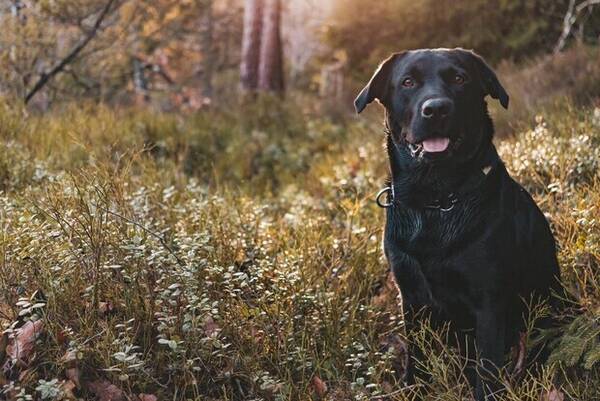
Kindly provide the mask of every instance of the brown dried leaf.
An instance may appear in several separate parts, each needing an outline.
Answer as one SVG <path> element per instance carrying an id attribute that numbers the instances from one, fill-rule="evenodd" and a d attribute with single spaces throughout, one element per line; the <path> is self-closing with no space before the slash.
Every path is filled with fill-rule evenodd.
<path id="1" fill-rule="evenodd" d="M 74 390 L 78 387 L 74 382 L 70 380 L 65 380 L 61 386 L 62 393 L 63 395 L 63 399 L 73 400 L 77 399 L 75 395 L 74 394 Z"/>
<path id="2" fill-rule="evenodd" d="M 105 302 L 99 302 L 98 307 L 98 311 L 100 316 L 107 316 L 111 314 L 114 310 L 115 309 L 113 303 L 109 301 Z"/>
<path id="3" fill-rule="evenodd" d="M 66 331 L 62 330 L 59 330 L 56 336 L 56 341 L 57 339 L 58 344 L 62 345 L 67 344 L 67 343 L 69 340 L 69 335 Z"/>
<path id="4" fill-rule="evenodd" d="M 71 367 L 75 366 L 77 362 L 77 354 L 76 350 L 71 349 L 73 350 L 68 350 L 62 358 L 62 361 L 66 366 Z"/>
<path id="5" fill-rule="evenodd" d="M 81 383 L 80 376 L 81 378 L 81 373 L 77 365 L 77 352 L 74 350 L 68 350 L 62 358 L 62 361 L 66 368 L 65 371 L 65 376 L 79 388 L 81 387 Z"/>
<path id="6" fill-rule="evenodd" d="M 393 385 L 389 382 L 387 381 L 383 381 L 381 385 L 381 390 L 382 388 L 383 393 L 387 394 L 392 392 L 394 389 Z"/>
<path id="7" fill-rule="evenodd" d="M 541 399 L 541 401 L 564 401 L 565 397 L 564 393 L 558 389 L 554 388 L 551 391 L 543 393 Z"/>
<path id="8" fill-rule="evenodd" d="M 210 315 L 204 321 L 203 329 L 207 337 L 216 337 L 220 331 L 221 330 L 219 326 Z"/>
<path id="9" fill-rule="evenodd" d="M 374 297 L 372 298 L 371 303 L 375 308 L 380 309 L 390 309 L 395 310 L 399 309 L 400 301 L 399 303 L 398 297 L 399 293 L 397 288 L 393 274 L 389 272 L 382 286 Z"/>
<path id="10" fill-rule="evenodd" d="M 69 380 L 70 381 L 74 383 L 77 388 L 81 388 L 81 381 L 80 379 L 81 375 L 80 370 L 76 367 L 72 367 L 74 368 L 69 368 L 65 370 L 65 375 Z"/>
<path id="11" fill-rule="evenodd" d="M 314 391 L 319 398 L 323 398 L 326 394 L 328 390 L 327 384 L 318 376 L 316 374 L 312 379 L 312 383 L 311 383 L 314 390 Z"/>
<path id="12" fill-rule="evenodd" d="M 9 357 L 15 362 L 19 362 L 27 366 L 29 359 L 33 353 L 35 344 L 35 342 L 41 333 L 43 328 L 43 323 L 40 319 L 36 321 L 27 321 L 21 328 L 17 329 L 9 340 L 9 344 L 6 351 Z"/>
<path id="13" fill-rule="evenodd" d="M 158 399 L 155 395 L 151 394 L 146 394 L 142 393 L 138 395 L 139 400 L 142 401 L 158 401 Z"/>
<path id="14" fill-rule="evenodd" d="M 380 340 L 380 344 L 379 351 L 388 355 L 391 356 L 392 367 L 395 372 L 395 378 L 405 378 L 410 356 L 408 347 L 405 341 L 401 336 L 392 333 L 385 336 Z"/>
<path id="15" fill-rule="evenodd" d="M 98 401 L 125 401 L 125 397 L 123 391 L 118 387 L 106 380 L 99 380 L 92 382 L 88 383 L 88 389 L 97 397 Z"/>

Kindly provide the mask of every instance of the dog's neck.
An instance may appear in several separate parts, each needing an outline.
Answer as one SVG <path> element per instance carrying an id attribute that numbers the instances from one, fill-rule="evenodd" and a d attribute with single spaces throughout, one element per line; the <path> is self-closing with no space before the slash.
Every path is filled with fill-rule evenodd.
<path id="1" fill-rule="evenodd" d="M 482 136 L 482 140 L 474 153 L 466 160 L 456 163 L 427 163 L 416 160 L 409 150 L 406 145 L 398 145 L 392 137 L 393 133 L 393 125 L 387 124 L 392 128 L 387 130 L 387 148 L 390 165 L 390 178 L 395 200 L 410 207 L 419 208 L 426 206 L 434 200 L 446 197 L 450 194 L 455 194 L 472 185 L 480 176 L 489 174 L 492 168 L 496 167 L 500 159 L 492 142 L 492 132 L 491 119 L 488 124 L 482 124 L 480 128 L 486 130 Z"/>

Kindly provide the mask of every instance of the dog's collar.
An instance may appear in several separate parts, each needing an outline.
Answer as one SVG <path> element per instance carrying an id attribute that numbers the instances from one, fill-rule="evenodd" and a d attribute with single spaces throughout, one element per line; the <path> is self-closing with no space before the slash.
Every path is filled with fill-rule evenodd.
<path id="1" fill-rule="evenodd" d="M 480 170 L 481 174 L 479 174 L 475 184 L 466 186 L 462 191 L 458 191 L 458 194 L 451 192 L 446 196 L 441 198 L 435 199 L 430 203 L 424 205 L 423 208 L 433 210 L 438 210 L 442 212 L 450 212 L 460 200 L 460 198 L 468 192 L 474 187 L 476 187 L 487 178 L 487 177 L 494 168 L 493 163 L 485 166 Z M 400 202 L 395 199 L 395 192 L 393 182 L 391 185 L 380 190 L 376 196 L 376 202 L 379 207 L 384 208 L 389 208 Z M 382 197 L 387 194 L 387 199 L 384 203 Z"/>

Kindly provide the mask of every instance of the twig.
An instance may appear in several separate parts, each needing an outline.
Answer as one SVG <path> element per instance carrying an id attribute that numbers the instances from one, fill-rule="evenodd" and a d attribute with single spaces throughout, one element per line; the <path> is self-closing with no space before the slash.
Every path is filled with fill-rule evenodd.
<path id="1" fill-rule="evenodd" d="M 185 261 L 181 260 L 174 250 L 166 243 L 164 237 L 141 224 L 116 212 L 110 210 L 106 208 L 98 206 L 101 209 L 107 213 L 119 218 L 129 223 L 134 225 L 142 230 L 147 233 L 158 239 L 161 244 L 176 260 L 178 264 L 182 267 L 186 266 Z"/>
<path id="2" fill-rule="evenodd" d="M 416 384 L 412 385 L 406 386 L 392 392 L 385 394 L 375 396 L 368 398 L 372 401 L 377 400 L 381 400 L 385 399 L 389 397 L 392 397 L 405 391 L 414 388 L 421 387 L 421 385 L 419 384 Z"/>
<path id="3" fill-rule="evenodd" d="M 105 334 L 107 330 L 106 329 L 102 329 L 100 332 L 88 338 L 82 342 L 81 346 L 83 346 L 95 339 L 100 337 Z"/>
<path id="4" fill-rule="evenodd" d="M 89 43 L 96 35 L 101 26 L 102 23 L 111 10 L 112 7 L 116 0 L 108 0 L 106 4 L 98 16 L 91 30 L 89 30 L 84 38 L 61 60 L 56 64 L 47 72 L 42 73 L 39 79 L 30 91 L 26 94 L 24 101 L 26 105 L 35 95 L 41 89 L 55 76 L 64 70 L 64 68 L 74 60 L 78 55 Z"/>
<path id="5" fill-rule="evenodd" d="M 571 33 L 573 26 L 577 20 L 580 14 L 587 8 L 596 5 L 600 4 L 600 0 L 586 0 L 576 6 L 575 5 L 576 0 L 570 0 L 569 6 L 565 15 L 563 22 L 563 29 L 557 43 L 554 48 L 554 53 L 558 53 L 562 51 L 566 44 L 567 39 Z"/>

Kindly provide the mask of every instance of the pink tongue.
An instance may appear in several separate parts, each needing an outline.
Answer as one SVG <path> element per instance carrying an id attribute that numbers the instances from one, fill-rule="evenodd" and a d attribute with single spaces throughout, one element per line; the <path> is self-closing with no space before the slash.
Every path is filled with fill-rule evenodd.
<path id="1" fill-rule="evenodd" d="M 437 137 L 435 138 L 431 138 L 427 139 L 422 142 L 423 147 L 426 152 L 442 152 L 446 150 L 449 144 L 449 138 L 443 137 Z"/>

